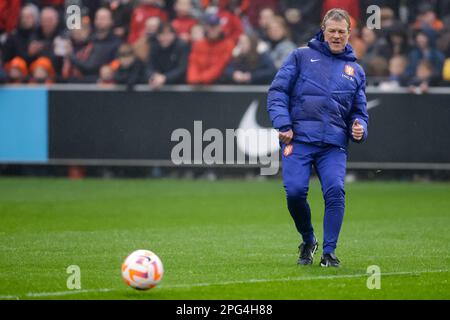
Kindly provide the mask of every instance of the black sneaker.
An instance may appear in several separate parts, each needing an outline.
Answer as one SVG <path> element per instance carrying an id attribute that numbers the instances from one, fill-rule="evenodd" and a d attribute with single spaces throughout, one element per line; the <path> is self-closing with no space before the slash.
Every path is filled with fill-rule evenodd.
<path id="1" fill-rule="evenodd" d="M 316 241 L 313 243 L 302 243 L 299 247 L 300 255 L 298 260 L 298 264 L 301 265 L 312 265 L 313 263 L 313 257 L 318 248 L 318 242 Z"/>
<path id="2" fill-rule="evenodd" d="M 326 253 L 328 254 L 323 254 L 321 259 L 320 266 L 323 267 L 338 267 L 340 266 L 340 262 L 338 258 L 336 257 L 334 253 Z"/>

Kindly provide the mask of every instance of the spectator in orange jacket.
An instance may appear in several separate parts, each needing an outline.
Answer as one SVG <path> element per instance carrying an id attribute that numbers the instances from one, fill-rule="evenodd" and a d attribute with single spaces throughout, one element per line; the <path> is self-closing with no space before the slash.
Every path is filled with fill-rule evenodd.
<path id="1" fill-rule="evenodd" d="M 234 41 L 224 37 L 222 27 L 220 23 L 220 17 L 214 13 L 206 17 L 206 39 L 194 43 L 193 45 L 191 54 L 189 58 L 187 81 L 190 84 L 211 84 L 217 81 L 222 75 L 224 70 L 231 58 L 234 47 Z"/>
<path id="2" fill-rule="evenodd" d="M 160 18 L 164 22 L 168 21 L 168 16 L 167 12 L 163 9 L 163 1 L 159 0 L 140 0 L 140 5 L 135 8 L 132 13 L 130 29 L 128 39 L 128 43 L 132 44 L 140 38 L 145 29 L 145 23 L 148 18 L 156 16 Z"/>
<path id="3" fill-rule="evenodd" d="M 414 30 L 418 30 L 426 28 L 431 28 L 435 31 L 437 32 L 441 31 L 444 27 L 444 26 L 443 22 L 439 19 L 434 11 L 433 7 L 429 4 L 427 3 L 423 3 L 419 8 L 419 13 L 414 24 Z"/>

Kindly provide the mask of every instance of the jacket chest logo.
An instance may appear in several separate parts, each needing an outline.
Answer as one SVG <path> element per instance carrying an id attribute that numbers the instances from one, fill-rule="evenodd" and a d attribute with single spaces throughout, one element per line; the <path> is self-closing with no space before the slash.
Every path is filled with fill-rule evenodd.
<path id="1" fill-rule="evenodd" d="M 345 74 L 347 74 L 347 75 L 352 77 L 352 75 L 353 77 L 355 73 L 354 68 L 349 65 L 345 65 L 344 70 Z"/>

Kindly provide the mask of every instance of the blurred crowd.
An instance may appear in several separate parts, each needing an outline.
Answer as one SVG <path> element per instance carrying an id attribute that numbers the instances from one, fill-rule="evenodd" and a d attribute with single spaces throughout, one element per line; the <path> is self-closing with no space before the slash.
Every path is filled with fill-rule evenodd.
<path id="1" fill-rule="evenodd" d="M 401 87 L 424 90 L 431 86 L 450 86 L 450 0 L 392 0 L 386 1 L 369 0 L 140 0 L 0 0 L 0 84 L 94 83 L 100 86 L 147 84 L 154 89 L 167 84 L 269 84 L 279 67 L 292 50 L 307 43 L 319 31 L 321 18 L 327 10 L 336 7 L 346 9 L 352 17 L 352 28 L 350 42 L 367 75 L 368 83 L 386 90 Z M 66 25 L 66 7 L 77 4 L 81 9 L 80 29 L 69 30 Z M 381 8 L 381 29 L 371 29 L 366 26 L 367 17 L 366 8 L 374 4 Z"/>

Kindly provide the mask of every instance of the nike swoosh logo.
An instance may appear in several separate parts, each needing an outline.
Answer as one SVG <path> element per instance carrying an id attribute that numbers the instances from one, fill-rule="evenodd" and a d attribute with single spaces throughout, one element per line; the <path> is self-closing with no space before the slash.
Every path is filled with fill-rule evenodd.
<path id="1" fill-rule="evenodd" d="M 279 144 L 278 133 L 275 129 L 262 127 L 257 123 L 256 116 L 259 104 L 258 100 L 254 100 L 249 106 L 241 120 L 236 134 L 237 140 L 237 146 L 240 152 L 244 153 L 251 157 L 267 156 L 267 154 L 272 154 L 276 152 L 280 149 Z M 255 134 L 248 134 L 249 130 L 253 130 Z"/>
<path id="2" fill-rule="evenodd" d="M 376 100 L 372 100 L 367 103 L 367 110 L 374 108 L 380 105 L 381 103 L 380 99 L 374 99 Z"/>
<path id="3" fill-rule="evenodd" d="M 314 62 L 320 61 L 320 59 L 312 59 L 309 61 Z"/>

